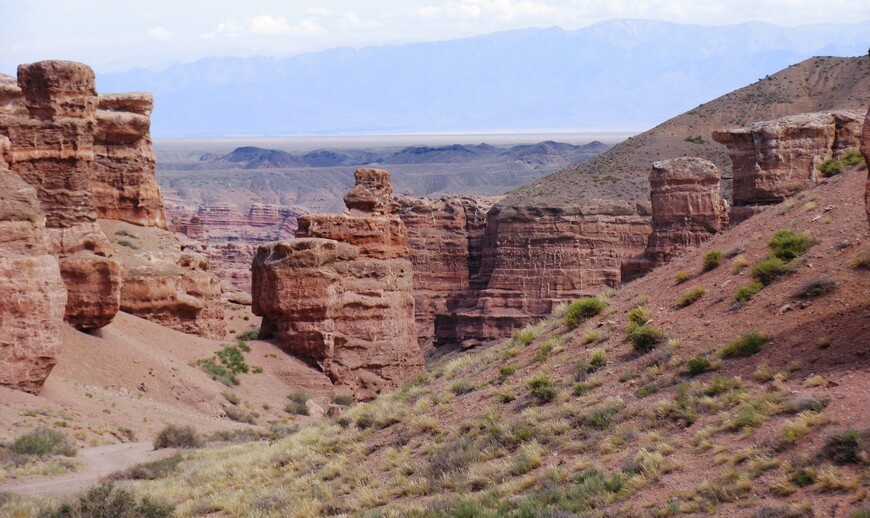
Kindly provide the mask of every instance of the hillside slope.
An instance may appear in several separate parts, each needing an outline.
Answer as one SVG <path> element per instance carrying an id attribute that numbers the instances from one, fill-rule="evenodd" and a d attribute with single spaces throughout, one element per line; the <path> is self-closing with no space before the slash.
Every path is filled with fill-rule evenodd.
<path id="1" fill-rule="evenodd" d="M 608 307 L 570 332 L 563 323 L 564 310 L 498 345 L 444 358 L 424 377 L 370 404 L 358 405 L 338 418 L 315 423 L 272 445 L 254 444 L 187 453 L 180 470 L 162 479 L 137 483 L 136 491 L 177 504 L 178 515 L 257 513 L 262 516 L 522 516 L 668 516 L 697 513 L 736 516 L 850 516 L 852 511 L 868 505 L 867 453 L 870 449 L 870 414 L 864 412 L 870 372 L 870 269 L 870 243 L 862 199 L 867 170 L 862 165 L 769 209 L 637 281 L 609 294 Z M 744 305 L 735 303 L 736 290 L 751 281 L 750 271 L 771 252 L 766 241 L 784 227 L 811 234 L 814 245 Z M 626 339 L 626 323 L 632 310 L 663 334 L 650 352 L 637 352 Z M 725 345 L 750 333 L 762 333 L 762 344 L 742 357 L 728 358 Z M 702 258 L 711 250 L 722 250 L 727 258 L 710 271 L 702 270 Z M 678 308 L 680 296 L 696 286 L 705 290 L 693 304 Z M 690 280 L 678 285 L 674 278 L 682 270 Z"/>
<path id="2" fill-rule="evenodd" d="M 599 198 L 614 198 L 648 201 L 648 175 L 653 161 L 686 156 L 694 156 L 712 160 L 723 172 L 723 177 L 730 177 L 731 164 L 723 146 L 712 141 L 712 131 L 800 113 L 834 109 L 851 109 L 863 112 L 870 103 L 870 59 L 863 56 L 855 58 L 818 57 L 808 59 L 747 86 L 703 104 L 650 130 L 628 139 L 596 157 L 533 182 L 509 193 L 503 204 L 510 206 L 562 206 Z"/>

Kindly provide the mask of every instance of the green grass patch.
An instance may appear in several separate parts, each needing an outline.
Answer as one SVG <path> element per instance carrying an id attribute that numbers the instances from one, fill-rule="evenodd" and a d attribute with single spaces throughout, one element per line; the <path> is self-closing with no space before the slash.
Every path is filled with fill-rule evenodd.
<path id="1" fill-rule="evenodd" d="M 583 298 L 572 303 L 566 308 L 564 318 L 564 323 L 569 330 L 573 330 L 580 326 L 585 321 L 597 315 L 608 306 L 607 302 L 596 297 Z"/>
<path id="2" fill-rule="evenodd" d="M 750 357 L 760 352 L 761 348 L 769 339 L 767 335 L 757 332 L 751 332 L 735 340 L 724 347 L 720 353 L 722 358 L 733 358 Z"/>
<path id="3" fill-rule="evenodd" d="M 724 258 L 724 254 L 722 250 L 715 249 L 708 252 L 703 256 L 703 267 L 704 271 L 710 271 L 714 269 L 719 266 Z"/>
<path id="4" fill-rule="evenodd" d="M 702 298 L 706 293 L 706 289 L 700 286 L 697 286 L 684 293 L 680 296 L 677 302 L 677 306 L 681 308 L 687 307 L 691 305 Z"/>

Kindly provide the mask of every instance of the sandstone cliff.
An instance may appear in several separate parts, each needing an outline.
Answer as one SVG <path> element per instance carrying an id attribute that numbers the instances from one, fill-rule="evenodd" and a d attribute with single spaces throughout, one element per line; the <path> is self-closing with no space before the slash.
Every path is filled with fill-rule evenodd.
<path id="1" fill-rule="evenodd" d="M 439 199 L 419 198 L 401 196 L 396 198 L 399 205 L 398 214 L 407 229 L 409 251 L 414 270 L 415 315 L 418 341 L 422 345 L 431 343 L 435 336 L 435 315 L 448 311 L 447 299 L 452 293 L 468 291 L 470 278 L 479 272 L 482 255 L 482 244 L 485 227 L 485 215 L 498 198 L 463 196 L 444 196 Z"/>
<path id="2" fill-rule="evenodd" d="M 8 136 L 11 142 L 10 168 L 25 181 L 36 188 L 41 210 L 45 213 L 47 230 L 53 253 L 59 258 L 61 273 L 68 290 L 65 319 L 80 329 L 94 329 L 107 325 L 119 309 L 120 267 L 111 257 L 111 246 L 99 227 L 89 183 L 89 173 L 94 161 L 94 134 L 98 100 L 94 85 L 94 73 L 89 67 L 76 63 L 60 61 L 44 61 L 20 66 L 18 72 L 18 89 L 6 83 L 3 94 L 7 102 L 0 107 L 0 133 Z"/>
<path id="3" fill-rule="evenodd" d="M 45 230 L 45 217 L 40 209 L 36 190 L 9 171 L 5 160 L 10 141 L 0 135 L 0 386 L 37 393 L 56 363 L 60 347 L 67 292 L 62 280 L 58 260 L 51 252 L 49 240 Z"/>
<path id="4" fill-rule="evenodd" d="M 405 226 L 393 212 L 394 203 L 389 173 L 379 170 L 361 169 L 356 172 L 356 185 L 345 197 L 349 212 L 341 215 L 312 215 L 299 217 L 299 238 L 260 246 L 254 259 L 252 293 L 254 313 L 263 317 L 261 337 L 275 337 L 285 350 L 321 368 L 337 386 L 345 387 L 358 399 L 369 399 L 385 389 L 397 387 L 423 370 L 423 358 L 416 341 L 412 287 L 413 269 L 409 256 Z"/>
<path id="5" fill-rule="evenodd" d="M 865 193 L 865 203 L 868 222 L 870 222 L 870 110 L 869 108 L 863 125 L 861 149 L 868 167 L 868 174 L 867 187 Z"/>

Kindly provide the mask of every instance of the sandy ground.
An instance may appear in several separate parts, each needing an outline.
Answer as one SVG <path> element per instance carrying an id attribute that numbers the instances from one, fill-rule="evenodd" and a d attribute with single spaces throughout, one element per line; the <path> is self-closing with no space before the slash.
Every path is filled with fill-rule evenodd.
<path id="1" fill-rule="evenodd" d="M 83 464 L 82 470 L 55 477 L 31 477 L 13 481 L 0 485 L 0 492 L 10 492 L 28 496 L 61 496 L 79 492 L 97 483 L 102 478 L 116 471 L 123 470 L 138 464 L 162 459 L 171 456 L 176 450 L 170 449 L 154 450 L 152 444 L 147 442 L 133 442 L 86 448 L 79 451 L 75 459 Z"/>

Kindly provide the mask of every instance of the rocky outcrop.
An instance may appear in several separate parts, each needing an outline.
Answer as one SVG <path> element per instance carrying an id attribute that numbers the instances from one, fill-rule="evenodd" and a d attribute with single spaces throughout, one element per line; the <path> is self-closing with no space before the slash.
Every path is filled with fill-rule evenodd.
<path id="1" fill-rule="evenodd" d="M 149 93 L 100 94 L 94 138 L 95 160 L 90 170 L 90 188 L 98 218 L 124 221 L 137 225 L 167 229 L 167 222 L 155 172 L 156 163 L 150 135 L 150 116 L 153 106 L 153 98 Z"/>
<path id="2" fill-rule="evenodd" d="M 10 146 L 7 138 L 0 136 L 0 386 L 37 393 L 54 366 L 60 350 L 61 337 L 67 294 L 61 275 L 57 258 L 51 254 L 49 240 L 45 230 L 45 217 L 40 208 L 36 190 L 7 169 L 5 158 Z"/>
<path id="3" fill-rule="evenodd" d="M 389 172 L 371 169 L 361 169 L 356 172 L 356 185 L 345 198 L 350 212 L 340 215 L 308 215 L 299 217 L 298 239 L 259 246 L 253 265 L 253 312 L 263 317 L 261 337 L 274 337 L 285 350 L 323 369 L 336 385 L 343 387 L 358 399 L 369 399 L 386 389 L 396 387 L 423 371 L 423 358 L 416 341 L 412 287 L 413 269 L 409 256 L 405 225 L 392 211 L 394 204 Z"/>
<path id="4" fill-rule="evenodd" d="M 199 335 L 207 338 L 220 339 L 225 335 L 224 313 L 220 281 L 210 269 L 207 254 L 196 250 L 199 244 L 184 241 L 176 234 L 154 227 L 142 227 L 119 221 L 100 220 L 101 227 L 112 241 L 115 251 L 115 257 L 123 267 L 123 282 L 120 299 L 121 310 L 182 332 Z"/>
<path id="5" fill-rule="evenodd" d="M 650 231 L 648 207 L 617 201 L 598 200 L 582 206 L 553 207 L 497 206 L 488 212 L 480 272 L 470 278 L 470 291 L 453 294 L 447 302 L 448 312 L 436 315 L 436 337 L 439 342 L 463 342 L 472 346 L 476 341 L 507 337 L 525 325 L 550 314 L 557 305 L 621 284 L 621 261 L 642 251 Z"/>
<path id="6" fill-rule="evenodd" d="M 479 272 L 482 255 L 482 244 L 485 227 L 485 215 L 497 199 L 471 196 L 444 196 L 439 199 L 419 198 L 401 196 L 396 198 L 399 205 L 398 214 L 407 229 L 409 253 L 414 270 L 415 315 L 418 341 L 421 345 L 433 343 L 435 335 L 435 315 L 447 311 L 447 299 L 452 293 L 468 291 L 470 278 Z"/>
<path id="7" fill-rule="evenodd" d="M 624 261 L 622 268 L 622 281 L 626 282 L 642 275 L 688 250 L 696 247 L 727 227 L 729 214 L 727 202 L 721 197 L 720 186 L 721 173 L 716 165 L 704 159 L 684 157 L 654 163 L 650 175 L 652 218 L 652 230 L 643 255 Z"/>
<path id="8" fill-rule="evenodd" d="M 109 323 L 119 309 L 120 271 L 118 263 L 111 258 L 111 246 L 99 227 L 89 183 L 89 174 L 94 161 L 94 137 L 98 104 L 93 71 L 85 65 L 63 61 L 44 61 L 20 66 L 18 70 L 18 89 L 4 82 L 2 95 L 8 101 L 0 107 L 0 134 L 7 135 L 11 142 L 10 169 L 36 189 L 41 209 L 45 214 L 47 231 L 53 253 L 59 258 L 61 273 L 68 291 L 65 319 L 78 328 L 85 330 L 99 328 Z"/>
<path id="9" fill-rule="evenodd" d="M 868 174 L 867 187 L 865 193 L 865 207 L 869 223 L 870 221 L 870 110 L 869 108 L 864 122 L 861 140 L 861 150 L 865 159 L 865 161 L 868 167 Z"/>
<path id="10" fill-rule="evenodd" d="M 713 132 L 714 140 L 725 145 L 732 163 L 733 177 L 733 196 L 735 223 L 753 213 L 748 207 L 777 203 L 815 184 L 819 179 L 818 166 L 827 159 L 839 158 L 849 150 L 858 147 L 862 117 L 859 113 L 847 111 L 829 111 L 808 113 L 755 123 L 745 127 Z"/>

